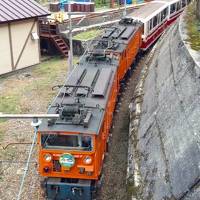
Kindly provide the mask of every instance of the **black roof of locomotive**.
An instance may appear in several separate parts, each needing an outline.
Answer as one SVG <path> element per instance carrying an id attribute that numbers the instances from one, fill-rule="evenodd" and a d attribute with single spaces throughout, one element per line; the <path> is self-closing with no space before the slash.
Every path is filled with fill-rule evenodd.
<path id="1" fill-rule="evenodd" d="M 104 34 L 91 43 L 88 53 L 82 57 L 78 65 L 72 72 L 65 85 L 69 86 L 77 86 L 75 85 L 91 87 L 91 85 L 94 90 L 88 91 L 83 88 L 76 88 L 75 92 L 73 87 L 65 87 L 61 88 L 59 94 L 55 99 L 50 108 L 48 113 L 55 114 L 57 109 L 56 105 L 64 105 L 73 106 L 79 98 L 80 103 L 84 104 L 84 108 L 87 108 L 92 114 L 88 127 L 84 127 L 83 125 L 65 124 L 65 121 L 61 119 L 58 119 L 57 122 L 50 126 L 48 124 L 48 120 L 43 120 L 42 124 L 39 128 L 40 131 L 59 132 L 73 132 L 91 134 L 98 134 L 104 117 L 106 105 L 107 105 L 113 81 L 119 65 L 119 58 L 118 58 L 112 54 L 112 57 L 109 55 L 107 59 L 103 60 L 96 60 L 90 59 L 92 54 L 101 55 L 102 53 L 107 54 L 106 52 L 123 52 L 127 45 L 130 39 L 135 33 L 135 31 L 139 28 L 141 24 L 137 22 L 130 24 L 119 24 L 109 28 L 109 30 L 113 30 L 109 35 L 107 28 Z M 112 48 L 104 48 L 98 45 L 99 40 L 102 45 L 102 41 L 106 43 L 111 46 L 111 43 L 114 44 Z M 113 38 L 112 36 L 117 29 L 122 30 L 121 35 L 118 33 L 119 37 Z M 122 36 L 128 38 L 123 40 Z M 83 97 L 80 96 L 86 94 L 88 95 Z M 72 90 L 74 93 L 72 94 Z"/>
<path id="2" fill-rule="evenodd" d="M 93 63 L 88 63 L 84 60 L 81 65 L 80 63 L 73 71 L 70 77 L 66 83 L 64 84 L 69 85 L 71 85 L 71 83 L 77 81 L 75 80 L 79 79 L 81 74 L 86 71 L 86 72 L 82 82 L 86 82 L 85 81 L 89 83 L 90 81 L 94 80 L 96 71 L 99 70 L 101 74 L 103 68 L 104 69 L 111 69 L 112 73 L 110 77 L 109 78 L 108 76 L 109 80 L 108 86 L 106 90 L 105 95 L 99 95 L 93 96 L 92 92 L 89 93 L 88 97 L 79 97 L 80 98 L 80 103 L 85 104 L 85 107 L 90 107 L 89 109 L 92 113 L 92 117 L 90 122 L 88 128 L 84 128 L 82 125 L 78 125 L 68 124 L 66 125 L 61 123 L 52 125 L 53 126 L 48 126 L 47 120 L 43 120 L 42 124 L 40 127 L 40 131 L 62 131 L 84 133 L 94 134 L 98 133 L 99 128 L 102 121 L 107 101 L 108 101 L 109 92 L 111 88 L 111 83 L 113 82 L 114 76 L 115 75 L 118 63 L 114 61 L 112 67 L 106 63 L 98 63 L 98 65 L 96 68 Z M 49 111 L 50 114 L 56 113 L 56 107 L 53 107 L 57 104 L 60 104 L 62 100 L 63 95 L 62 94 L 67 91 L 66 90 L 65 88 L 62 88 L 59 95 L 56 98 Z M 75 103 L 75 99 L 78 98 L 78 97 L 71 96 L 69 95 L 65 95 L 63 100 L 63 104 L 72 105 Z M 85 92 L 85 90 L 80 91 L 81 87 L 75 92 L 80 94 Z"/>
<path id="3" fill-rule="evenodd" d="M 107 27 L 102 35 L 96 38 L 96 40 L 93 40 L 94 45 L 97 41 L 107 41 L 110 43 L 118 44 L 114 50 L 114 51 L 119 53 L 124 51 L 126 47 L 129 43 L 132 37 L 138 29 L 138 28 L 142 26 L 142 23 L 138 21 L 128 17 L 124 17 L 126 18 L 122 18 L 119 22 L 115 24 L 110 27 Z M 109 50 L 108 48 L 107 50 Z"/>

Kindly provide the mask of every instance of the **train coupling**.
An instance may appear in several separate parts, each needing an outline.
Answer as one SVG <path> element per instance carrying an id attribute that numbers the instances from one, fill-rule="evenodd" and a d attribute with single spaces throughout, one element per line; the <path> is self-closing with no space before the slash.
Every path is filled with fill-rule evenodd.
<path id="1" fill-rule="evenodd" d="M 92 181 L 91 180 L 73 179 L 53 178 L 47 178 L 45 182 L 46 188 L 45 187 L 46 191 L 47 200 L 92 200 L 92 193 L 94 189 L 92 185 Z"/>

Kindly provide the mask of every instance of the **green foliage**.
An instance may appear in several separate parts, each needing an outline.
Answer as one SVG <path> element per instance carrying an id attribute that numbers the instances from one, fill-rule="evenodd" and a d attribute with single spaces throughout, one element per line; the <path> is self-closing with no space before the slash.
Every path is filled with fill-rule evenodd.
<path id="1" fill-rule="evenodd" d="M 93 30 L 89 30 L 89 31 L 82 32 L 73 37 L 73 39 L 78 40 L 85 41 L 94 39 L 96 37 L 102 33 L 102 30 L 94 29 Z"/>
<path id="2" fill-rule="evenodd" d="M 8 95 L 1 95 L 0 98 L 0 112 L 7 113 L 17 113 L 19 112 L 19 108 L 20 107 L 16 106 L 19 102 L 19 96 L 16 94 L 12 95 L 12 94 Z"/>
<path id="3" fill-rule="evenodd" d="M 196 7 L 194 2 L 192 2 L 188 7 L 186 18 L 185 17 L 187 28 L 189 38 L 187 40 L 190 44 L 192 49 L 198 51 L 200 50 L 200 22 L 197 20 L 196 15 L 196 11 L 195 7 Z"/>
<path id="4" fill-rule="evenodd" d="M 4 131 L 5 133 L 4 127 L 2 126 L 0 126 L 0 143 L 2 142 L 4 135 Z M 1 124 L 3 125 L 3 123 Z"/>
<path id="5" fill-rule="evenodd" d="M 109 8 L 110 4 L 110 0 L 109 2 L 105 0 L 95 0 L 95 7 L 98 8 L 105 7 Z"/>

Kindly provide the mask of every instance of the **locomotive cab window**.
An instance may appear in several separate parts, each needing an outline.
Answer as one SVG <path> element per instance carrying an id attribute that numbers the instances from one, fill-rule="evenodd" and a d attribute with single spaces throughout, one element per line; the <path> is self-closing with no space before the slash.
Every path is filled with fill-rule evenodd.
<path id="1" fill-rule="evenodd" d="M 91 136 L 77 135 L 73 135 L 55 134 L 41 134 L 41 143 L 43 148 L 48 149 L 62 149 L 73 150 L 88 151 L 92 151 L 93 149 L 93 141 Z"/>

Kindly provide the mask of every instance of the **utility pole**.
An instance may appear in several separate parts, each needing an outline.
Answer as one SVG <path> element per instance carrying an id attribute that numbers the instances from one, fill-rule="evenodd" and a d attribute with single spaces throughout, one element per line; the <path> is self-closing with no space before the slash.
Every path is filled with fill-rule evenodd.
<path id="1" fill-rule="evenodd" d="M 72 33 L 72 27 L 71 12 L 71 3 L 69 0 L 68 5 L 68 11 L 69 27 L 69 48 L 70 48 L 68 56 L 68 66 L 69 64 L 67 76 L 68 77 L 73 69 L 73 48 Z"/>
<path id="2" fill-rule="evenodd" d="M 110 8 L 114 8 L 114 0 L 110 0 Z"/>
<path id="3" fill-rule="evenodd" d="M 85 15 L 77 24 L 78 26 L 81 22 L 81 21 L 85 19 L 86 15 L 90 13 L 91 12 L 72 12 L 71 7 L 71 3 L 72 2 L 68 1 L 68 12 L 69 28 L 68 26 L 69 33 L 68 31 L 69 37 L 69 48 L 70 48 L 68 56 L 68 64 L 69 66 L 67 72 L 67 76 L 68 78 L 73 69 L 73 47 L 72 32 L 73 27 L 72 26 L 72 15 L 80 15 L 84 14 Z"/>
<path id="4" fill-rule="evenodd" d="M 124 0 L 124 8 L 123 17 L 126 17 L 127 13 L 127 5 L 126 0 Z"/>

